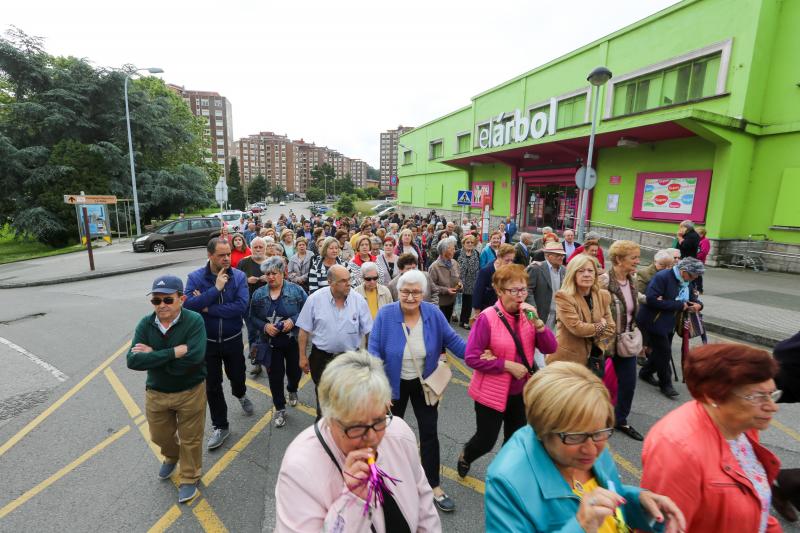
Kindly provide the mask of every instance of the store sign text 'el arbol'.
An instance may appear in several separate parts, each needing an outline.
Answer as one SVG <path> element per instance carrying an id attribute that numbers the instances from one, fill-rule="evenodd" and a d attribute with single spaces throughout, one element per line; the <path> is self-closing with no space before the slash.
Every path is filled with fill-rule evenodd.
<path id="1" fill-rule="evenodd" d="M 523 114 L 520 109 L 516 109 L 513 114 L 509 113 L 501 113 L 495 117 L 490 118 L 489 121 L 478 125 L 478 146 L 483 149 L 505 145 L 514 142 L 523 142 L 529 138 L 538 139 L 546 135 L 552 135 L 556 133 L 557 114 L 557 102 L 556 98 L 550 98 L 549 108 L 539 108 L 532 115 L 528 113 Z"/>

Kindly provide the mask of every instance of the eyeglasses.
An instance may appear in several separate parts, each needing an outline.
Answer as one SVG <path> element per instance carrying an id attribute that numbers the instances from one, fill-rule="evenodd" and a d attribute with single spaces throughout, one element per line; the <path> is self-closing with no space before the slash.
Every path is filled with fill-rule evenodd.
<path id="1" fill-rule="evenodd" d="M 400 290 L 399 293 L 401 297 L 408 299 L 409 297 L 412 299 L 416 299 L 422 296 L 422 291 L 421 291 Z"/>
<path id="2" fill-rule="evenodd" d="M 372 277 L 363 277 L 363 280 L 366 281 L 374 281 L 378 280 L 378 277 L 376 276 Z"/>
<path id="3" fill-rule="evenodd" d="M 161 305 L 162 301 L 166 304 L 169 305 L 173 304 L 175 302 L 176 298 L 172 297 L 162 297 L 164 298 L 157 297 L 153 297 L 150 301 L 152 305 L 156 306 Z"/>
<path id="4" fill-rule="evenodd" d="M 391 422 L 393 418 L 392 412 L 386 414 L 385 418 L 370 425 L 355 425 L 346 427 L 343 425 L 339 424 L 346 437 L 353 439 L 364 438 L 370 429 L 377 433 L 385 430 Z"/>
<path id="5" fill-rule="evenodd" d="M 607 428 L 590 433 L 567 433 L 565 432 L 557 433 L 563 444 L 570 445 L 577 445 L 585 443 L 590 437 L 593 442 L 603 442 L 608 440 L 614 433 L 614 428 Z"/>
<path id="6" fill-rule="evenodd" d="M 747 395 L 742 395 L 734 393 L 734 395 L 756 405 L 762 405 L 767 403 L 770 401 L 777 403 L 782 396 L 783 390 L 776 390 L 771 392 L 758 392 Z"/>
<path id="7" fill-rule="evenodd" d="M 264 274 L 266 277 L 277 276 L 282 274 L 282 272 L 274 271 L 269 271 Z"/>
<path id="8" fill-rule="evenodd" d="M 528 289 L 526 288 L 517 288 L 513 289 L 501 289 L 505 292 L 513 296 L 523 295 L 528 293 Z"/>

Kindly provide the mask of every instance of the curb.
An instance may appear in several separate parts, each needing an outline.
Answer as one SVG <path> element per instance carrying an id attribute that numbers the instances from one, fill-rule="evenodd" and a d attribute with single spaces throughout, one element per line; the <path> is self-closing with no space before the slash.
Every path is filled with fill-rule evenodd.
<path id="1" fill-rule="evenodd" d="M 747 331 L 733 327 L 720 324 L 705 319 L 704 324 L 707 331 L 724 335 L 724 336 L 747 342 L 772 348 L 782 340 Z"/>
<path id="2" fill-rule="evenodd" d="M 65 278 L 59 278 L 26 282 L 12 283 L 0 283 L 0 289 L 12 289 L 62 284 L 127 274 L 156 269 L 182 263 L 187 261 L 175 261 L 118 270 L 99 272 L 93 272 Z"/>

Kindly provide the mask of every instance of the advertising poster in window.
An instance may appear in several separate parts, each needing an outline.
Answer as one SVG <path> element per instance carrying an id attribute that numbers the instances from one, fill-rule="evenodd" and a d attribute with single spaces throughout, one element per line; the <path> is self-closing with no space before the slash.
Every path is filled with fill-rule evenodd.
<path id="1" fill-rule="evenodd" d="M 485 195 L 491 197 L 493 192 L 493 182 L 473 182 L 472 187 L 473 197 L 471 207 L 482 207 L 482 200 Z"/>
<path id="2" fill-rule="evenodd" d="M 697 171 L 653 173 L 639 173 L 637 178 L 633 214 L 633 219 L 675 221 L 680 221 L 688 219 L 698 222 L 704 222 L 710 188 L 711 170 Z"/>

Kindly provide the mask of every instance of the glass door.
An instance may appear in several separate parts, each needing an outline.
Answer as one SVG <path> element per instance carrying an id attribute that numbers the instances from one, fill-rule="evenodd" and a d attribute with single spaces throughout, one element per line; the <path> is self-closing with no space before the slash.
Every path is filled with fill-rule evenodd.
<path id="1" fill-rule="evenodd" d="M 574 184 L 563 183 L 561 184 L 531 184 L 526 186 L 525 229 L 539 232 L 543 227 L 548 226 L 560 233 L 567 228 L 573 228 L 576 220 L 579 191 Z"/>

